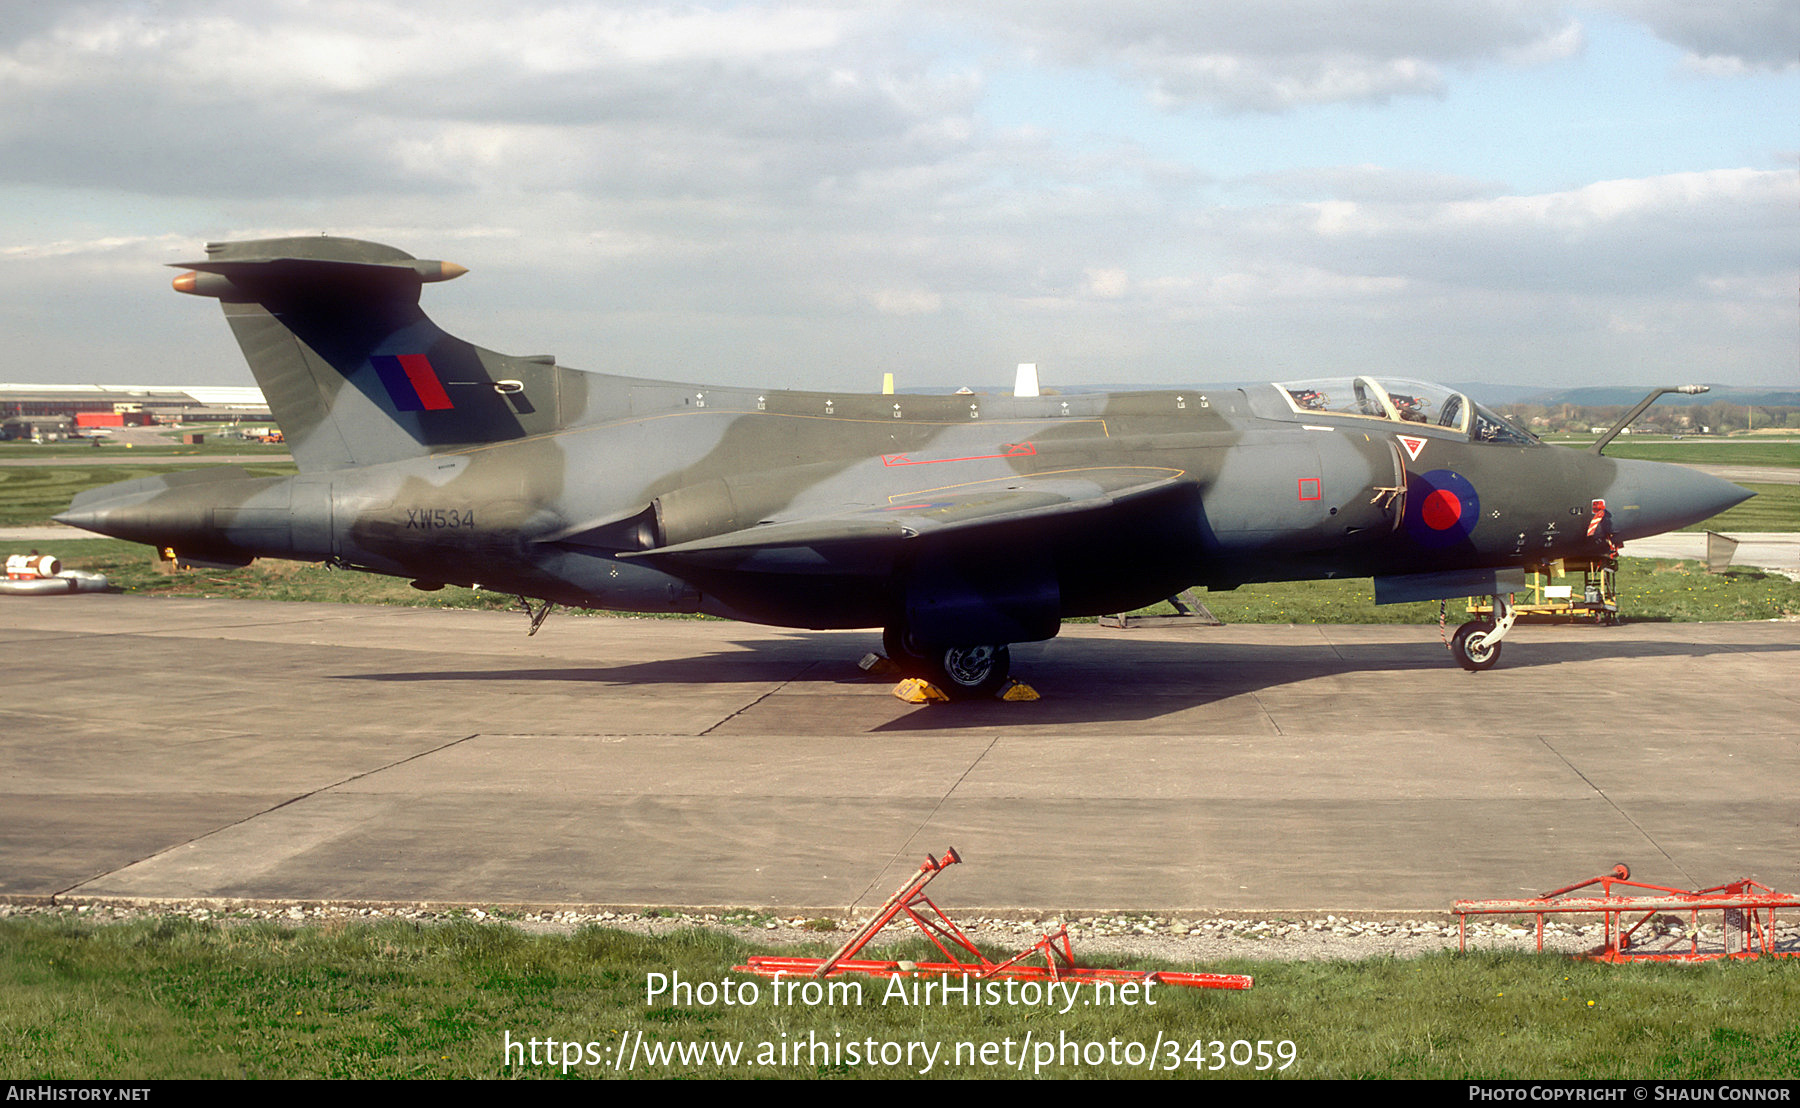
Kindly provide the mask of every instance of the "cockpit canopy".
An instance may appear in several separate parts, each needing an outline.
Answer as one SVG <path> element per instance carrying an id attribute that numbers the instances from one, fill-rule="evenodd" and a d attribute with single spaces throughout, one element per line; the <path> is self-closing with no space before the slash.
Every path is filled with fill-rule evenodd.
<path id="1" fill-rule="evenodd" d="M 1277 388 L 1294 412 L 1303 416 L 1349 416 L 1439 427 L 1466 435 L 1473 441 L 1518 446 L 1538 445 L 1536 437 L 1456 391 L 1440 385 L 1408 379 L 1389 378 L 1382 382 L 1366 375 L 1352 378 L 1325 378 L 1275 383 Z"/>

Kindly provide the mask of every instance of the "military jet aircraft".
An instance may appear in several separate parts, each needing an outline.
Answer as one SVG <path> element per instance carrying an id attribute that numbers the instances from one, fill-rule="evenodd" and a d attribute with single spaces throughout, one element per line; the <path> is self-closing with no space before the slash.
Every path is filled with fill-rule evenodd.
<path id="1" fill-rule="evenodd" d="M 567 369 L 548 356 L 504 356 L 444 333 L 418 307 L 422 287 L 468 271 L 373 243 L 323 237 L 214 243 L 173 282 L 177 291 L 218 300 L 291 448 L 298 476 L 256 478 L 226 467 L 125 482 L 79 494 L 61 522 L 174 551 L 187 562 L 237 566 L 263 555 L 411 578 L 420 589 L 477 585 L 540 601 L 532 629 L 552 604 L 644 612 L 696 612 L 803 629 L 881 627 L 889 656 L 954 696 L 990 695 L 1008 679 L 1009 644 L 1053 638 L 1063 618 L 1131 610 L 1195 585 L 1225 590 L 1247 582 L 1374 576 L 1378 602 L 1493 594 L 1495 619 L 1465 624 L 1452 646 L 1458 662 L 1475 670 L 1495 663 L 1527 566 L 1605 552 L 1609 543 L 1682 527 L 1743 500 L 1748 492 L 1690 469 L 1548 446 L 1456 390 L 1420 382 L 1358 375 L 1239 387 L 1076 395 L 858 395 L 674 382 Z"/>

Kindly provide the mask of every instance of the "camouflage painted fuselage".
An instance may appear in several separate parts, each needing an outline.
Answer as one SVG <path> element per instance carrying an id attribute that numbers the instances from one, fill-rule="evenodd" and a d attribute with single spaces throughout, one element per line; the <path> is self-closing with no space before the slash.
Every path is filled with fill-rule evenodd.
<path id="1" fill-rule="evenodd" d="M 1599 552 L 1606 542 L 1686 525 L 1743 498 L 1743 491 L 1685 469 L 1556 448 L 1470 420 L 1468 403 L 1434 423 L 1387 400 L 1352 411 L 1311 409 L 1287 386 L 1029 397 L 836 394 L 675 383 L 584 372 L 480 349 L 440 331 L 417 307 L 420 286 L 462 270 L 340 238 L 216 244 L 176 288 L 219 299 L 303 472 L 292 478 L 251 478 L 218 469 L 125 483 L 83 494 L 62 518 L 93 530 L 169 548 L 190 559 L 238 564 L 257 555 L 326 561 L 430 584 L 476 585 L 578 606 L 638 611 L 692 611 L 804 628 L 904 626 L 922 642 L 1015 642 L 1051 637 L 1062 618 L 1130 609 L 1196 584 L 1222 588 L 1262 580 L 1430 574 L 1538 563 Z M 1605 528 L 1593 529 L 1597 500 L 1606 501 Z"/>

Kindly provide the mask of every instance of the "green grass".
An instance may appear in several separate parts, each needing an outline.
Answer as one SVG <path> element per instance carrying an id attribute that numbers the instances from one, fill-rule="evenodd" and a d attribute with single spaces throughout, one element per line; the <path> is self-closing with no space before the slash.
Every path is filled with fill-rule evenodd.
<path id="1" fill-rule="evenodd" d="M 1681 442 L 1640 442 L 1622 443 L 1616 440 L 1606 448 L 1605 455 L 1610 457 L 1700 465 L 1706 464 L 1787 467 L 1800 467 L 1800 437 L 1788 440 L 1721 443 L 1702 440 L 1685 440 Z"/>
<path id="2" fill-rule="evenodd" d="M 153 549 L 125 541 L 96 539 L 61 542 L 0 542 L 0 556 L 37 549 L 58 556 L 67 568 L 103 573 L 115 589 L 142 595 L 358 603 L 424 607 L 503 610 L 517 605 L 513 595 L 451 587 L 429 593 L 412 588 L 406 579 L 330 569 L 320 564 L 262 558 L 242 569 L 194 569 L 166 575 L 158 571 Z"/>
<path id="3" fill-rule="evenodd" d="M 774 1044 L 806 1040 L 939 1044 L 938 1077 L 1015 1077 L 1033 1069 L 948 1059 L 955 1042 L 1035 1042 L 1180 1044 L 1181 1076 L 1208 1072 L 1212 1041 L 1292 1041 L 1297 1058 L 1283 1078 L 1524 1078 L 1794 1079 L 1800 1076 L 1800 966 L 1790 961 L 1673 967 L 1594 965 L 1555 956 L 1480 954 L 1326 963 L 1234 962 L 1192 968 L 1255 975 L 1249 993 L 1154 988 L 1155 1005 L 1078 1005 L 1067 1012 L 1011 1005 L 915 1007 L 881 1001 L 887 982 L 865 977 L 862 1002 L 773 1008 L 767 980 L 755 1006 L 647 1001 L 648 974 L 678 975 L 689 983 L 758 980 L 729 972 L 754 949 L 725 934 L 693 930 L 658 939 L 589 927 L 571 936 L 532 936 L 495 924 L 220 925 L 172 918 L 103 925 L 32 916 L 0 921 L 0 1072 L 14 1079 L 177 1078 L 478 1078 L 562 1076 L 560 1067 L 503 1058 L 504 1037 L 592 1043 L 601 1064 L 571 1066 L 568 1077 L 895 1077 L 923 1066 L 850 1066 L 829 1058 L 768 1066 L 670 1063 L 614 1072 L 610 1053 L 641 1038 L 647 1043 Z M 1151 1076 L 1143 1066 L 1072 1062 L 1044 1068 L 1042 1076 Z M 879 956 L 920 958 L 926 949 L 916 939 Z M 1227 1063 L 1218 1076 L 1256 1076 Z M 825 943 L 793 953 L 823 955 Z"/>
<path id="4" fill-rule="evenodd" d="M 1725 620 L 1765 620 L 1800 614 L 1800 583 L 1784 576 L 1747 568 L 1732 569 L 1722 574 L 1709 574 L 1700 563 L 1653 559 L 1623 559 L 1618 579 L 1620 612 L 1626 622 L 1691 622 Z"/>
<path id="5" fill-rule="evenodd" d="M 130 446 L 102 439 L 96 447 L 93 440 L 38 444 L 14 442 L 0 443 L 0 459 L 25 458 L 52 458 L 85 465 L 91 459 L 107 459 L 115 457 L 148 455 L 163 456 L 192 456 L 253 454 L 285 459 L 290 452 L 286 444 L 267 444 L 241 439 L 216 437 L 213 433 L 201 430 L 208 435 L 206 443 L 185 444 L 174 441 L 152 445 L 136 444 Z"/>

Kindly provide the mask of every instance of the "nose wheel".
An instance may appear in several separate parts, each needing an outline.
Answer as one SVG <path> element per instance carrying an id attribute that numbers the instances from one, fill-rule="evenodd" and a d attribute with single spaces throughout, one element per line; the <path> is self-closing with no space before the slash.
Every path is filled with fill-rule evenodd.
<path id="1" fill-rule="evenodd" d="M 1454 635 L 1450 647 L 1453 656 L 1461 667 L 1471 671 L 1481 671 L 1494 667 L 1499 658 L 1502 643 L 1492 640 L 1494 625 L 1485 621 L 1471 621 L 1461 626 Z"/>
<path id="2" fill-rule="evenodd" d="M 1514 625 L 1517 614 L 1509 595 L 1498 595 L 1493 598 L 1493 620 L 1468 621 L 1458 629 L 1448 645 L 1459 666 L 1473 673 L 1493 668 L 1499 660 L 1502 640 Z"/>

